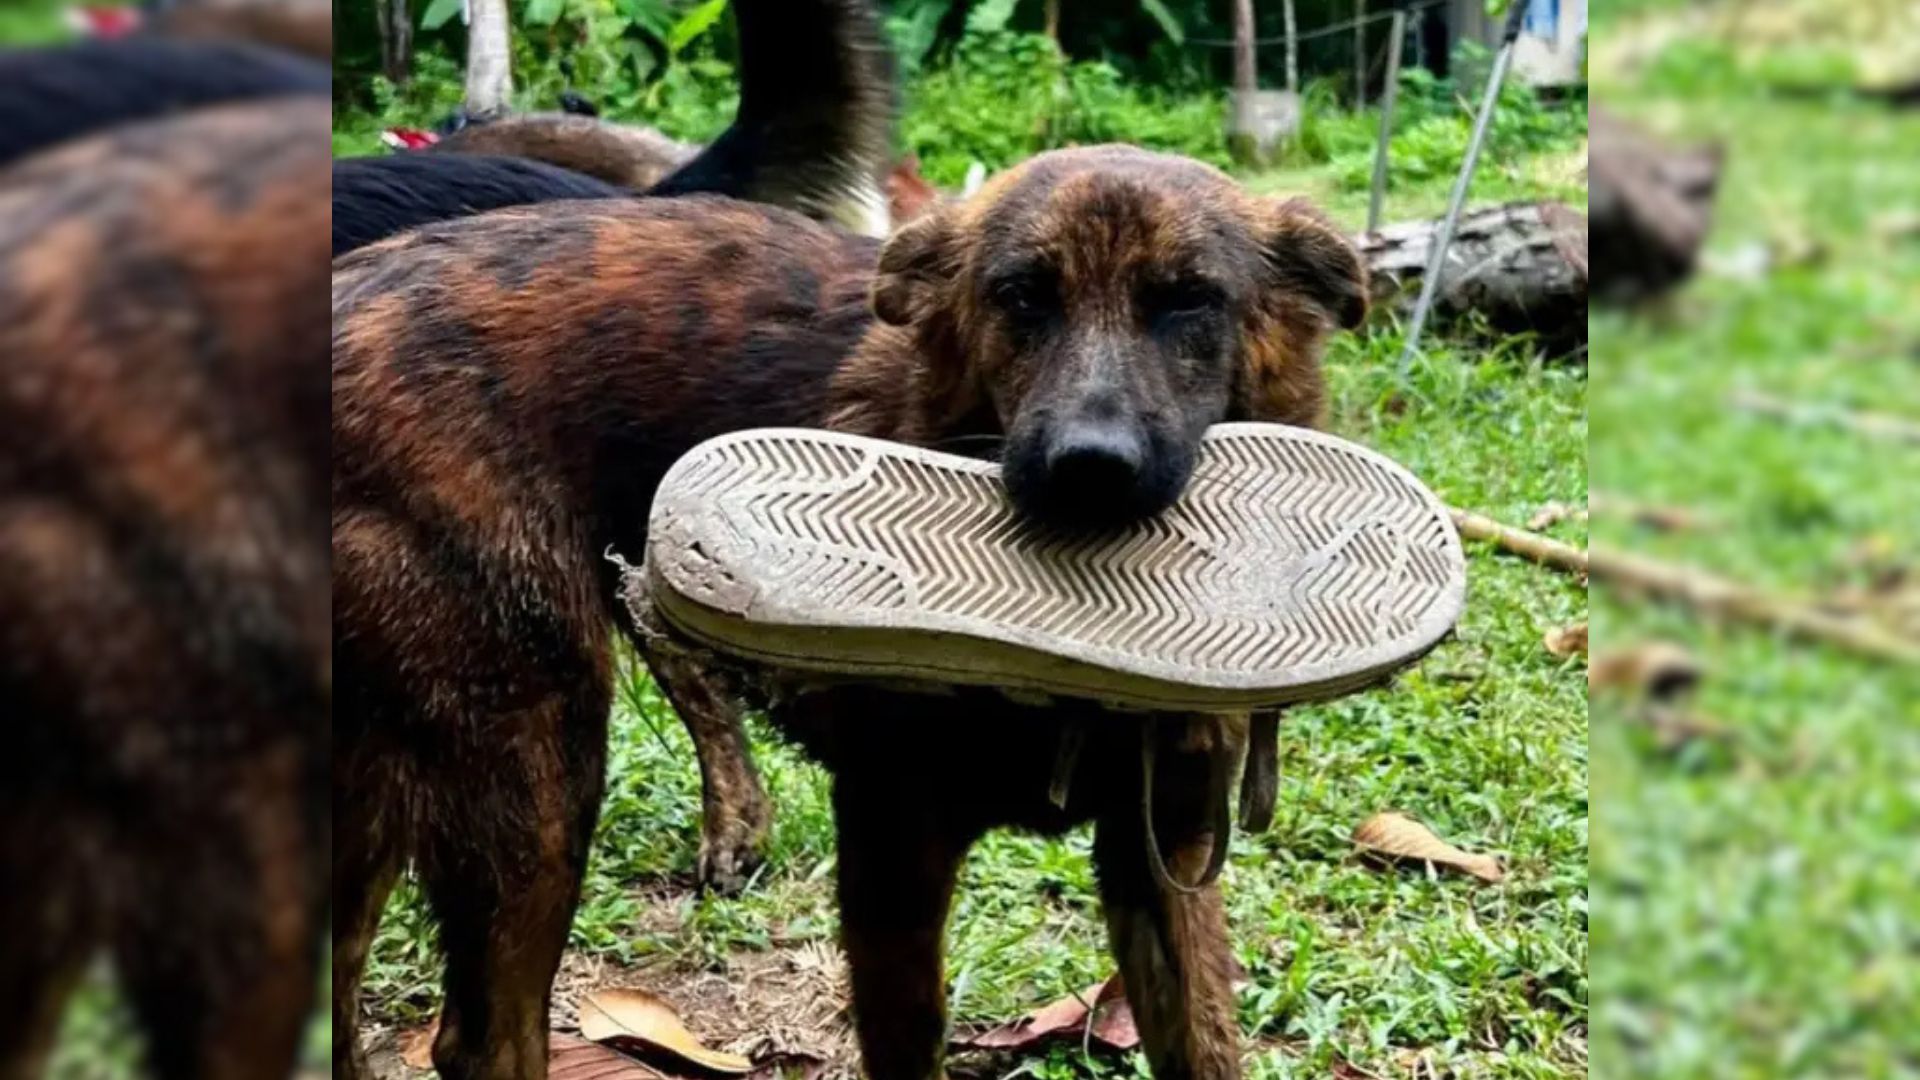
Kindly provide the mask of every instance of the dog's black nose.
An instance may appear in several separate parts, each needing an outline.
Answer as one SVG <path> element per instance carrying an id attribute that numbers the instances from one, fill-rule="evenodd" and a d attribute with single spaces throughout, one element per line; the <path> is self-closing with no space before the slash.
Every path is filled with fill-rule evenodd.
<path id="1" fill-rule="evenodd" d="M 1145 460 L 1144 442 L 1138 435 L 1116 425 L 1077 425 L 1061 433 L 1048 448 L 1046 463 L 1050 485 L 1062 493 L 1083 493 L 1091 496 L 1122 497 L 1130 495 Z"/>

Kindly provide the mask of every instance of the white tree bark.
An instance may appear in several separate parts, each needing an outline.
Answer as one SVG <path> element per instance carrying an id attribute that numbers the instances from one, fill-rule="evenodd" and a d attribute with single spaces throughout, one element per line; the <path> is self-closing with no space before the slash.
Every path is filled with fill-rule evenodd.
<path id="1" fill-rule="evenodd" d="M 1283 0 L 1284 31 L 1286 40 L 1285 49 L 1285 65 L 1286 89 L 1291 92 L 1298 92 L 1298 46 L 1296 17 L 1294 0 Z"/>
<path id="2" fill-rule="evenodd" d="M 1236 159 L 1245 164 L 1257 163 L 1260 155 L 1253 112 L 1257 81 L 1255 51 L 1255 21 L 1252 0 L 1233 0 L 1233 73 L 1232 116 L 1230 126 L 1230 149 Z"/>
<path id="3" fill-rule="evenodd" d="M 469 114 L 478 116 L 495 115 L 505 112 L 510 104 L 512 92 L 510 31 L 507 0 L 467 0 L 471 19 L 469 26 L 469 43 L 465 84 L 466 108 Z"/>

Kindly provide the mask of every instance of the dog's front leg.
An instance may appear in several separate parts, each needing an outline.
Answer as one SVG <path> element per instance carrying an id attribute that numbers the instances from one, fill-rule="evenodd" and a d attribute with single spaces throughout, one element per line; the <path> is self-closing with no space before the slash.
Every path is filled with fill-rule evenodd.
<path id="1" fill-rule="evenodd" d="M 772 817 L 772 809 L 762 787 L 742 722 L 741 707 L 719 677 L 685 654 L 652 646 L 638 635 L 634 643 L 662 691 L 685 726 L 694 745 L 702 775 L 703 803 L 697 878 L 703 886 L 725 893 L 738 893 L 761 864 Z"/>
<path id="2" fill-rule="evenodd" d="M 1141 802 L 1121 798 L 1103 812 L 1096 826 L 1095 857 L 1110 940 L 1155 1080 L 1236 1080 L 1242 1074 L 1232 977 L 1233 966 L 1221 893 L 1216 882 L 1189 894 L 1160 884 L 1150 866 Z M 1204 875 L 1215 842 L 1212 799 L 1225 797 L 1212 787 L 1214 739 L 1244 740 L 1244 721 L 1155 719 L 1159 747 L 1153 778 L 1153 829 L 1170 874 L 1176 882 L 1192 883 Z"/>
<path id="3" fill-rule="evenodd" d="M 838 838 L 838 886 L 843 940 L 852 975 L 854 1016 L 867 1078 L 874 1080 L 933 1080 L 944 1075 L 943 1055 L 945 1036 L 944 931 L 957 875 L 972 837 L 941 821 L 928 792 L 897 781 L 885 764 L 869 760 L 843 768 L 835 778 L 834 801 Z"/>

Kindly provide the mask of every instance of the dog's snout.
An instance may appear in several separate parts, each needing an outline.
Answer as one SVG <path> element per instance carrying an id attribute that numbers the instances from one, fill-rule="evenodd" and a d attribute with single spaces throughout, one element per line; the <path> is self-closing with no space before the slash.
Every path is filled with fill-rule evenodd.
<path id="1" fill-rule="evenodd" d="M 1076 424 L 1068 427 L 1049 445 L 1046 462 L 1050 485 L 1059 491 L 1083 493 L 1090 498 L 1123 498 L 1129 495 L 1139 476 L 1146 454 L 1143 437 L 1120 424 Z"/>

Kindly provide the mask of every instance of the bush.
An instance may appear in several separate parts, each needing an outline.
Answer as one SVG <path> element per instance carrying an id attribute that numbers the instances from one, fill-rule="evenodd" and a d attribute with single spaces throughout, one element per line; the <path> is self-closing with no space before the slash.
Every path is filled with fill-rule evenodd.
<path id="1" fill-rule="evenodd" d="M 1224 166 L 1227 162 L 1223 97 L 1207 92 L 1177 94 L 1128 84 L 1113 66 L 1100 62 L 1068 62 L 1044 36 L 1003 32 L 970 34 L 943 60 L 925 69 L 907 88 L 902 128 L 907 150 L 919 156 L 924 174 L 936 184 L 958 184 L 973 160 L 998 170 L 1048 148 L 1119 141 L 1186 155 Z"/>

